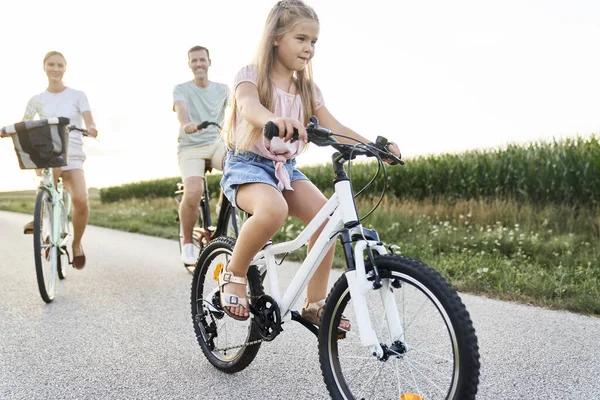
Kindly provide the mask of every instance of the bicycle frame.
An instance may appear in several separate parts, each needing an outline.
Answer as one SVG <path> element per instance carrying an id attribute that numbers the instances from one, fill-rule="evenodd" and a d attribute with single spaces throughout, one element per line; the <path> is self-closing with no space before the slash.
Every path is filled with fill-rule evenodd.
<path id="1" fill-rule="evenodd" d="M 62 209 L 60 206 L 65 190 L 62 181 L 58 181 L 57 185 L 54 184 L 54 174 L 52 168 L 44 168 L 42 171 L 42 181 L 38 189 L 47 191 L 51 198 L 52 210 L 52 231 L 49 246 L 56 246 L 59 252 L 62 252 L 64 247 L 69 240 L 70 236 L 67 228 L 65 237 L 61 237 L 61 225 L 60 227 Z M 71 204 L 65 204 L 65 211 L 67 219 L 70 211 L 68 208 Z"/>
<path id="2" fill-rule="evenodd" d="M 269 294 L 277 303 L 284 321 L 290 321 L 292 308 L 328 251 L 335 243 L 336 238 L 344 232 L 350 235 L 357 234 L 363 238 L 357 241 L 354 247 L 354 265 L 348 265 L 347 277 L 362 345 L 366 347 L 372 347 L 378 356 L 383 356 L 383 351 L 372 324 L 365 297 L 369 290 L 374 290 L 373 282 L 368 280 L 364 260 L 364 254 L 368 246 L 379 254 L 387 254 L 385 247 L 377 240 L 366 240 L 362 227 L 359 222 L 350 183 L 348 179 L 335 182 L 335 192 L 313 219 L 294 240 L 268 245 L 256 255 L 251 264 L 257 266 L 261 274 L 266 271 L 269 281 Z M 310 238 L 327 220 L 327 223 L 285 292 L 281 296 L 277 272 L 276 255 L 297 250 L 307 243 Z M 403 334 L 397 308 L 389 288 L 389 282 L 384 282 L 380 294 L 385 305 L 389 331 L 394 340 L 401 338 Z"/>
<path id="3" fill-rule="evenodd" d="M 228 213 L 232 223 L 235 237 L 239 235 L 237 210 L 229 201 L 225 196 L 223 196 L 221 208 L 217 217 L 217 225 L 212 237 L 227 236 L 227 224 L 226 217 Z M 203 195 L 199 203 L 200 215 L 202 218 L 202 227 L 208 232 L 208 228 L 212 225 L 209 202 L 210 196 L 207 181 L 205 180 Z M 180 204 L 183 193 L 183 183 L 178 183 L 175 195 L 176 195 L 175 199 L 178 205 Z M 204 217 L 202 214 L 202 209 L 204 209 Z M 179 215 L 178 213 L 177 221 L 179 222 Z"/>

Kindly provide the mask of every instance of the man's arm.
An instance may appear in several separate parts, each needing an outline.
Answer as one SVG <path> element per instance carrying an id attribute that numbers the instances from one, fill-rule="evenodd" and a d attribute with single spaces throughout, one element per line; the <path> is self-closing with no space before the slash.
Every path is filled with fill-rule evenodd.
<path id="1" fill-rule="evenodd" d="M 190 120 L 187 110 L 187 107 L 184 101 L 179 100 L 174 102 L 174 111 L 176 112 L 178 120 L 186 133 L 188 134 L 193 133 L 198 131 L 196 124 Z"/>

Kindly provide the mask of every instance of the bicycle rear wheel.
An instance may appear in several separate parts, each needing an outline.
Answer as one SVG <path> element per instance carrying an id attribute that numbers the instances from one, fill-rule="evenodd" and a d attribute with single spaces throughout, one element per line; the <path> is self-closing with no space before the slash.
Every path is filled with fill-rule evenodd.
<path id="1" fill-rule="evenodd" d="M 53 302 L 55 293 L 55 285 L 58 263 L 58 249 L 52 242 L 53 218 L 53 207 L 49 193 L 45 190 L 39 190 L 37 194 L 34 213 L 34 256 L 38 286 L 41 297 L 47 303 Z"/>
<path id="2" fill-rule="evenodd" d="M 218 369 L 225 372 L 230 373 L 241 371 L 251 363 L 260 349 L 261 337 L 252 316 L 244 321 L 239 321 L 229 317 L 222 309 L 219 294 L 218 277 L 220 270 L 226 266 L 230 259 L 232 253 L 235 240 L 225 237 L 218 237 L 209 244 L 201 254 L 193 277 L 191 295 L 192 320 L 199 345 L 210 363 Z M 251 266 L 247 275 L 249 300 L 263 293 L 261 281 L 256 267 Z"/>
<path id="3" fill-rule="evenodd" d="M 70 211 L 71 207 L 71 201 L 70 196 L 64 188 L 63 199 L 59 204 L 61 208 L 60 223 L 60 233 L 61 243 L 66 238 L 72 237 L 73 230 Z M 65 279 L 66 277 L 69 264 L 68 249 L 69 241 L 67 240 L 58 251 L 57 264 L 57 271 L 59 279 Z"/>
<path id="4" fill-rule="evenodd" d="M 325 382 L 333 399 L 387 399 L 392 398 L 429 400 L 440 399 L 475 400 L 479 376 L 479 358 L 477 338 L 468 312 L 457 294 L 437 272 L 424 264 L 406 257 L 396 256 L 383 256 L 374 258 L 384 285 L 380 290 L 371 290 L 366 296 L 372 325 L 385 352 L 383 359 L 376 358 L 368 348 L 361 345 L 358 327 L 354 326 L 343 338 L 339 336 L 337 329 L 342 313 L 352 321 L 356 320 L 345 274 L 336 282 L 327 299 L 319 339 L 320 360 Z M 390 291 L 398 311 L 403 333 L 400 337 L 391 338 L 382 298 L 382 291 Z"/>

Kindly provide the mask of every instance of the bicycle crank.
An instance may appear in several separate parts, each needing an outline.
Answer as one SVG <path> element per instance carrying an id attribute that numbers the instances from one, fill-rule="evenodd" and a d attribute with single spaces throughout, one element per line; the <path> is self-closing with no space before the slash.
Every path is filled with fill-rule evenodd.
<path id="1" fill-rule="evenodd" d="M 282 321 L 279 308 L 277 304 L 273 298 L 267 295 L 261 295 L 250 304 L 250 310 L 254 317 L 253 319 L 257 326 L 260 336 L 266 341 L 271 341 L 283 330 L 281 326 L 282 325 Z"/>

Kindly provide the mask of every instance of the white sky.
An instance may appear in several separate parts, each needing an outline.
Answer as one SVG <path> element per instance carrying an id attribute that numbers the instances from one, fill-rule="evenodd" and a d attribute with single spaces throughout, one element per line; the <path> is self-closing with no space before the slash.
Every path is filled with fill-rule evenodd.
<path id="1" fill-rule="evenodd" d="M 321 30 L 313 65 L 317 84 L 321 87 L 329 110 L 343 123 L 367 137 L 383 135 L 399 143 L 404 157 L 503 146 L 508 143 L 600 133 L 600 2 L 596 0 L 505 0 L 501 1 L 389 0 L 310 0 L 321 20 Z M 87 94 L 100 134 L 100 142 L 86 140 L 86 175 L 90 188 L 179 175 L 176 153 L 178 123 L 171 109 L 173 86 L 193 78 L 187 66 L 187 50 L 195 44 L 209 47 L 213 63 L 209 73 L 210 79 L 230 84 L 237 70 L 252 60 L 267 14 L 275 1 L 257 0 L 170 1 L 166 2 L 37 0 L 0 2 L 0 126 L 20 121 L 28 98 L 46 89 L 47 80 L 42 68 L 42 56 L 51 49 L 64 53 L 68 63 L 64 83 Z M 10 138 L 0 141 L 0 191 L 35 188 L 34 172 L 19 170 Z M 330 151 L 314 148 L 299 158 L 300 165 L 327 161 Z"/>

